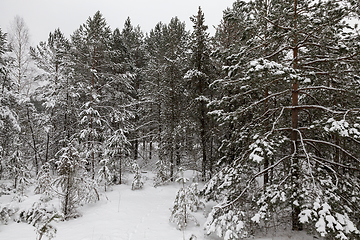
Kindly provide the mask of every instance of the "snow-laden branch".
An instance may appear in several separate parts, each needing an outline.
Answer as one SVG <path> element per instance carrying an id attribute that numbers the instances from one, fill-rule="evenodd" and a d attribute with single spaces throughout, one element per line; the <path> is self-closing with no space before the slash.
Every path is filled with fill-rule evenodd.
<path id="1" fill-rule="evenodd" d="M 329 112 L 333 114 L 345 114 L 345 111 L 339 111 L 333 110 L 323 106 L 317 105 L 300 105 L 296 106 L 287 106 L 283 108 L 288 109 L 318 109 L 323 110 Z"/>
<path id="2" fill-rule="evenodd" d="M 360 108 L 355 108 L 347 110 L 345 114 L 344 115 L 343 119 L 346 120 L 346 116 L 351 112 L 360 112 Z"/>
<path id="3" fill-rule="evenodd" d="M 308 172 L 310 175 L 313 181 L 314 188 L 316 186 L 315 181 L 315 179 L 312 173 L 311 169 L 310 156 L 306 149 L 304 141 L 302 134 L 302 132 L 301 131 L 297 129 L 294 129 L 292 130 L 298 132 L 300 139 L 301 144 L 305 155 L 307 160 L 308 166 L 309 167 Z"/>
<path id="4" fill-rule="evenodd" d="M 316 28 L 308 34 L 306 36 L 303 40 L 297 43 L 297 47 L 300 48 L 307 42 L 308 42 L 308 39 L 315 33 L 320 31 L 320 29 L 324 28 L 324 25 L 321 25 L 317 28 Z"/>
<path id="5" fill-rule="evenodd" d="M 335 71 L 325 71 L 319 68 L 310 66 L 301 66 L 300 68 L 304 69 L 308 69 L 313 71 L 312 74 L 315 75 L 322 75 L 324 76 L 332 74 L 336 74 L 353 73 L 357 71 L 355 70 L 351 70 Z M 314 71 L 315 69 L 315 73 Z"/>
<path id="6" fill-rule="evenodd" d="M 292 31 L 293 29 L 293 28 L 281 26 L 275 23 L 268 18 L 264 16 L 261 14 L 259 14 L 259 16 L 266 20 L 266 21 L 274 26 L 287 31 Z"/>
<path id="7" fill-rule="evenodd" d="M 268 96 L 254 103 L 238 112 L 238 113 L 242 113 L 245 112 L 250 109 L 258 105 L 259 104 L 260 104 L 269 99 L 286 93 L 291 91 L 292 90 L 288 89 L 286 90 L 285 90 L 281 92 L 276 93 L 268 95 Z"/>
<path id="8" fill-rule="evenodd" d="M 313 64 L 327 62 L 337 62 L 351 59 L 359 54 L 360 52 L 357 52 L 351 55 L 346 57 L 332 58 L 327 58 L 319 59 L 312 61 L 304 63 L 301 64 L 304 66 L 311 65 Z"/>
<path id="9" fill-rule="evenodd" d="M 303 139 L 304 142 L 308 142 L 317 143 L 328 145 L 334 147 L 338 149 L 353 159 L 360 163 L 360 159 L 357 158 L 347 151 L 338 145 L 325 141 L 312 139 Z"/>
<path id="10" fill-rule="evenodd" d="M 342 91 L 347 92 L 347 90 L 339 88 L 330 87 L 324 86 L 314 86 L 310 87 L 300 88 L 298 90 L 299 92 L 303 91 L 312 90 L 322 90 L 337 91 Z"/>
<path id="11" fill-rule="evenodd" d="M 283 46 L 285 47 L 282 47 L 271 54 L 264 57 L 264 59 L 269 59 L 275 56 L 284 51 L 291 49 L 291 47 L 287 46 Z"/>
<path id="12" fill-rule="evenodd" d="M 213 208 L 217 208 L 222 209 L 232 205 L 240 199 L 246 191 L 250 188 L 250 184 L 258 177 L 262 175 L 270 170 L 274 168 L 282 162 L 287 159 L 291 157 L 292 157 L 292 155 L 288 155 L 282 158 L 278 161 L 272 165 L 265 169 L 261 171 L 256 174 L 249 180 L 248 179 L 247 185 L 239 195 L 232 201 L 228 203 L 221 206 L 216 206 Z"/>
<path id="13" fill-rule="evenodd" d="M 336 179 L 336 183 L 335 186 L 338 186 L 338 182 L 339 182 L 337 175 L 337 172 L 331 167 L 325 164 L 317 159 L 313 157 L 312 159 L 318 163 L 329 169 L 333 172 Z"/>
<path id="14" fill-rule="evenodd" d="M 341 167 L 348 169 L 349 169 L 353 170 L 358 171 L 360 172 L 360 169 L 355 167 L 349 166 L 347 166 L 343 164 L 336 162 L 320 157 L 314 155 L 310 156 L 314 159 L 317 159 L 319 161 L 327 162 L 327 163 Z"/>
<path id="15" fill-rule="evenodd" d="M 272 134 L 275 130 L 275 125 L 276 125 L 283 114 L 285 108 L 282 108 L 280 113 L 279 115 L 275 120 L 272 125 L 272 129 L 265 135 L 264 139 L 267 139 L 268 136 Z"/>

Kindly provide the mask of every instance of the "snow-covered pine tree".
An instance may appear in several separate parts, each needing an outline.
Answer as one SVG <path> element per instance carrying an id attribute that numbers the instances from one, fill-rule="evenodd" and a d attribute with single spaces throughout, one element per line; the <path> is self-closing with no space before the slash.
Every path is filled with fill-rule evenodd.
<path id="1" fill-rule="evenodd" d="M 156 187 L 163 184 L 167 181 L 170 180 L 169 173 L 169 168 L 167 164 L 162 160 L 158 160 L 155 164 L 155 170 L 156 174 L 154 180 L 154 187 Z"/>
<path id="2" fill-rule="evenodd" d="M 129 131 L 133 128 L 135 115 L 131 106 L 134 101 L 132 94 L 133 75 L 129 70 L 126 48 L 123 43 L 124 39 L 119 29 L 115 29 L 112 35 L 110 43 L 110 56 L 111 62 L 110 64 L 112 77 L 113 81 L 106 85 L 107 93 L 106 105 L 112 109 L 109 114 L 107 120 L 107 125 L 112 126 L 106 130 L 105 137 L 105 156 L 108 156 L 112 167 L 113 181 L 120 184 L 122 183 L 122 178 L 123 166 L 130 162 L 131 151 L 131 144 L 128 139 L 130 134 Z"/>
<path id="3" fill-rule="evenodd" d="M 41 153 L 41 159 L 46 163 L 51 159 L 55 159 L 55 154 L 64 146 L 62 139 L 69 138 L 74 132 L 75 122 L 75 110 L 73 100 L 76 96 L 72 79 L 71 63 L 69 54 L 70 50 L 70 42 L 58 28 L 54 32 L 50 33 L 47 42 L 40 42 L 36 48 L 30 48 L 31 56 L 39 69 L 43 70 L 36 78 L 45 85 L 38 87 L 33 95 L 34 104 L 42 105 L 40 118 L 38 117 L 38 124 L 34 127 L 41 132 L 37 134 L 44 136 L 41 140 L 39 152 Z"/>
<path id="4" fill-rule="evenodd" d="M 132 182 L 131 188 L 132 190 L 141 189 L 143 187 L 144 183 L 142 177 L 141 170 L 137 162 L 134 161 L 131 166 L 132 166 L 132 170 L 134 173 L 134 178 Z"/>
<path id="5" fill-rule="evenodd" d="M 5 174 L 7 174 L 8 167 L 6 163 L 16 148 L 16 140 L 18 135 L 21 130 L 17 116 L 16 111 L 18 105 L 18 101 L 14 87 L 14 83 L 10 76 L 10 66 L 13 59 L 5 55 L 10 51 L 7 45 L 6 35 L 0 28 L 0 93 L 0 133 L 1 137 L 0 146 L 0 178 L 3 178 Z"/>
<path id="6" fill-rule="evenodd" d="M 103 104 L 104 91 L 111 80 L 110 67 L 109 65 L 110 61 L 108 54 L 111 31 L 100 11 L 97 11 L 93 16 L 88 18 L 85 24 L 83 24 L 75 31 L 71 37 L 74 48 L 72 54 L 74 65 L 74 77 L 77 81 L 80 98 L 79 106 L 80 112 L 80 132 L 78 133 L 81 140 L 82 148 L 82 152 L 89 163 L 88 170 L 92 173 L 92 177 L 95 178 L 95 170 L 103 153 L 101 147 L 102 135 L 106 127 L 103 120 L 107 114 L 108 110 Z"/>
<path id="7" fill-rule="evenodd" d="M 125 130 L 127 128 L 120 125 L 127 122 L 125 115 L 119 114 L 118 116 L 114 116 L 114 123 L 117 123 L 121 126 L 115 131 L 109 131 L 109 135 L 106 140 L 105 145 L 105 157 L 109 158 L 108 166 L 109 164 L 109 173 L 111 177 L 113 182 L 121 184 L 123 175 L 122 176 L 123 169 L 123 165 L 124 165 L 131 160 L 129 160 L 130 152 L 129 150 L 130 144 L 127 139 Z"/>
<path id="8" fill-rule="evenodd" d="M 150 116 L 153 121 L 152 127 L 153 132 L 153 136 L 152 141 L 156 142 L 158 146 L 158 151 L 159 161 L 165 161 L 163 150 L 164 150 L 163 143 L 162 133 L 164 127 L 162 123 L 163 111 L 163 103 L 162 99 L 165 97 L 163 83 L 164 61 L 163 57 L 165 53 L 166 49 L 166 45 L 164 44 L 163 31 L 164 26 L 162 23 L 158 23 L 150 32 L 145 41 L 146 45 L 146 51 L 148 59 L 145 71 L 146 73 L 146 80 L 148 83 L 146 89 L 148 92 L 145 93 L 148 98 L 152 100 L 151 108 L 150 112 L 154 115 Z"/>
<path id="9" fill-rule="evenodd" d="M 195 140 L 191 141 L 194 145 L 201 144 L 201 151 L 200 155 L 202 156 L 201 165 L 202 178 L 205 180 L 207 171 L 212 171 L 212 156 L 209 155 L 213 151 L 210 149 L 213 145 L 210 132 L 212 127 L 211 120 L 208 115 L 208 111 L 207 104 L 211 101 L 212 95 L 209 86 L 213 77 L 214 79 L 215 65 L 210 58 L 211 50 L 209 33 L 207 32 L 208 26 L 205 25 L 205 16 L 200 6 L 197 15 L 195 15 L 190 18 L 193 23 L 193 31 L 190 36 L 190 43 L 191 54 L 189 55 L 190 61 L 190 65 L 184 77 L 187 82 L 187 90 L 191 98 L 190 103 L 187 107 L 187 114 L 191 117 L 190 126 L 195 122 L 195 127 L 192 127 L 196 132 Z"/>
<path id="10" fill-rule="evenodd" d="M 49 240 L 55 237 L 57 230 L 51 223 L 54 221 L 62 219 L 63 216 L 59 213 L 57 211 L 53 206 L 50 206 L 45 203 L 41 202 L 35 202 L 32 207 L 27 210 L 20 213 L 19 216 L 20 220 L 25 222 L 35 227 L 36 229 L 37 240 L 41 240 L 43 236 L 46 236 Z"/>
<path id="11" fill-rule="evenodd" d="M 37 176 L 36 183 L 36 185 L 34 191 L 37 194 L 41 194 L 44 196 L 40 199 L 42 199 L 46 201 L 51 199 L 54 194 L 54 193 L 52 189 L 52 183 L 53 179 L 51 175 L 51 168 L 50 163 L 46 163 L 42 165 L 40 170 Z"/>
<path id="12" fill-rule="evenodd" d="M 7 163 L 7 172 L 10 179 L 13 179 L 14 183 L 14 188 L 18 190 L 21 195 L 23 195 L 25 188 L 30 182 L 30 170 L 28 169 L 28 165 L 25 160 L 19 145 L 18 140 L 15 140 L 15 148 L 12 152 L 12 153 L 9 157 Z"/>
<path id="13" fill-rule="evenodd" d="M 58 154 L 59 158 L 56 162 L 58 176 L 54 179 L 53 183 L 55 187 L 59 189 L 58 193 L 61 200 L 61 209 L 65 219 L 69 219 L 77 216 L 76 208 L 81 204 L 85 196 L 83 195 L 84 191 L 84 182 L 86 179 L 86 173 L 85 168 L 86 160 L 82 159 L 77 149 L 78 148 L 78 144 L 74 138 L 72 141 L 67 143 L 65 148 L 64 146 Z"/>
<path id="14" fill-rule="evenodd" d="M 89 17 L 86 23 L 82 25 L 76 30 L 72 36 L 72 44 L 75 46 L 72 53 L 73 59 L 74 78 L 77 79 L 77 88 L 79 96 L 79 105 L 81 122 L 79 132 L 83 152 L 88 160 L 88 168 L 95 179 L 95 171 L 98 167 L 99 161 L 103 158 L 105 151 L 102 147 L 109 137 L 116 133 L 120 129 L 124 132 L 129 130 L 127 121 L 132 114 L 128 109 L 131 98 L 130 93 L 132 77 L 124 73 L 118 72 L 121 67 L 117 57 L 118 50 L 115 43 L 110 29 L 101 13 L 98 10 L 93 17 Z"/>
<path id="15" fill-rule="evenodd" d="M 256 0 L 248 3 L 237 0 L 233 8 L 226 12 L 226 20 L 239 26 L 238 44 L 231 56 L 227 57 L 227 77 L 217 82 L 226 96 L 212 103 L 219 108 L 211 113 L 218 116 L 221 122 L 229 124 L 233 131 L 231 142 L 227 146 L 233 154 L 224 167 L 207 185 L 204 191 L 207 197 L 220 202 L 209 215 L 207 226 L 207 233 L 215 232 L 226 239 L 235 239 L 243 237 L 250 232 L 249 226 L 253 223 L 263 223 L 270 224 L 270 219 L 287 219 L 291 221 L 293 230 L 307 229 L 322 236 L 341 239 L 357 238 L 360 233 L 356 226 L 358 222 L 357 210 L 360 195 L 358 173 L 359 156 L 358 145 L 359 110 L 357 105 L 359 49 L 359 33 L 347 24 L 346 19 L 353 13 L 348 1 L 270 1 Z"/>
<path id="16" fill-rule="evenodd" d="M 184 177 L 184 172 L 182 168 L 179 169 L 180 177 L 176 181 L 181 184 L 181 187 L 177 193 L 175 198 L 173 207 L 169 210 L 171 211 L 170 221 L 176 224 L 178 230 L 184 230 L 187 226 L 190 221 L 193 221 L 198 227 L 199 223 L 196 219 L 190 212 L 196 211 L 200 208 L 204 207 L 203 203 L 199 199 L 199 194 L 197 190 L 197 184 L 195 183 L 187 187 L 184 185 L 190 180 Z"/>
<path id="17" fill-rule="evenodd" d="M 143 136 L 147 130 L 148 120 L 144 115 L 148 104 L 144 94 L 145 85 L 144 76 L 144 69 L 146 62 L 144 43 L 144 35 L 139 26 L 135 27 L 131 24 L 131 19 L 128 17 L 125 22 L 120 35 L 120 39 L 123 49 L 123 61 L 122 66 L 124 67 L 123 72 L 130 76 L 131 76 L 131 90 L 130 94 L 132 98 L 132 104 L 129 108 L 133 114 L 132 122 L 133 126 L 129 131 L 128 135 L 132 148 L 132 157 L 134 161 L 137 161 L 139 156 L 139 139 L 146 140 L 146 136 Z"/>
<path id="18" fill-rule="evenodd" d="M 168 162 L 170 167 L 170 177 L 174 177 L 175 170 L 175 166 L 180 164 L 184 149 L 183 147 L 186 136 L 184 129 L 185 118 L 184 110 L 187 103 L 185 87 L 183 76 L 185 75 L 187 64 L 186 54 L 189 35 L 185 28 L 185 24 L 176 17 L 171 19 L 170 24 L 157 24 L 150 34 L 147 40 L 147 49 L 150 55 L 149 65 L 147 69 L 149 80 L 154 91 L 151 98 L 157 103 L 153 105 L 156 115 L 157 126 L 156 140 L 158 141 L 159 151 L 159 157 L 163 160 Z"/>

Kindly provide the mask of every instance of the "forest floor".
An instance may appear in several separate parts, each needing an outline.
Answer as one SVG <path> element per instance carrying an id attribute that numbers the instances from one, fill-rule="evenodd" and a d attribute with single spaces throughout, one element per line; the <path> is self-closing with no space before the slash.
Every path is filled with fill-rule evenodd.
<path id="1" fill-rule="evenodd" d="M 143 189 L 131 191 L 131 185 L 132 175 L 128 175 L 128 180 L 126 184 L 113 186 L 106 192 L 101 192 L 101 199 L 99 202 L 85 205 L 79 209 L 82 216 L 76 219 L 66 221 L 62 221 L 53 223 L 57 230 L 54 240 L 188 240 L 194 234 L 197 240 L 220 240 L 215 236 L 205 236 L 203 228 L 205 221 L 204 211 L 200 211 L 193 214 L 200 224 L 200 226 L 190 223 L 184 232 L 177 230 L 175 224 L 169 223 L 170 211 L 177 192 L 181 186 L 177 183 L 171 183 L 165 186 L 153 187 L 153 174 L 149 172 L 144 174 L 145 183 Z M 7 225 L 0 225 L 0 240 L 36 240 L 35 228 L 29 224 L 10 221 Z M 10 203 L 17 204 L 20 209 L 25 209 L 31 207 L 34 202 L 39 201 L 39 195 L 34 195 L 31 187 L 26 191 L 24 201 L 11 203 L 12 195 L 4 195 L 0 197 L 0 204 Z M 287 239 L 300 240 L 310 240 L 314 238 L 308 235 L 304 232 L 295 233 L 291 232 L 278 232 L 276 237 L 272 236 L 261 236 L 250 239 L 265 240 L 283 240 Z M 56 199 L 51 201 L 58 210 L 60 201 Z M 188 171 L 187 175 L 191 175 L 191 171 Z M 43 240 L 48 240 L 44 235 Z"/>

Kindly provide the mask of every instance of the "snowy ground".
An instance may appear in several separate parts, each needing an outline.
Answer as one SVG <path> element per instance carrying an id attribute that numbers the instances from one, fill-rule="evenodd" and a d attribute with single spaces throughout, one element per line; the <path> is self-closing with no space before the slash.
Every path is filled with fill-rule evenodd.
<path id="1" fill-rule="evenodd" d="M 185 234 L 185 239 L 189 239 L 192 233 L 200 239 L 204 239 L 202 228 L 194 225 L 190 224 L 184 233 L 176 229 L 175 225 L 169 222 L 170 212 L 176 193 L 181 186 L 176 183 L 155 188 L 152 185 L 151 176 L 148 176 L 143 189 L 132 191 L 130 185 L 125 185 L 113 186 L 111 190 L 102 194 L 101 201 L 94 204 L 89 204 L 81 208 L 80 211 L 83 216 L 77 219 L 68 221 L 55 223 L 54 225 L 57 229 L 56 240 L 134 240 L 147 239 L 152 240 L 183 239 Z M 0 225 L 0 240 L 23 240 L 36 239 L 36 235 L 33 227 L 29 224 L 11 222 L 7 225 Z M 21 208 L 30 207 L 33 202 L 37 201 L 39 196 L 32 195 L 29 190 L 27 199 L 21 203 Z M 10 201 L 10 196 L 1 196 L 0 202 L 4 203 Z M 195 215 L 203 219 L 198 219 L 202 224 L 204 220 L 201 212 Z"/>
<path id="2" fill-rule="evenodd" d="M 217 236 L 204 236 L 203 227 L 205 220 L 202 211 L 194 214 L 200 224 L 200 228 L 190 223 L 186 230 L 183 232 L 176 229 L 175 225 L 169 222 L 170 212 L 176 193 L 181 186 L 175 182 L 168 185 L 155 188 L 152 185 L 152 174 L 148 172 L 145 176 L 147 180 L 143 189 L 132 191 L 130 184 L 113 186 L 111 190 L 102 194 L 101 201 L 94 204 L 88 204 L 80 209 L 82 217 L 73 220 L 55 223 L 54 225 L 57 229 L 55 240 L 165 240 L 188 240 L 193 233 L 200 240 L 218 240 Z M 10 222 L 8 225 L 0 225 L 0 240 L 36 240 L 36 235 L 34 229 L 30 224 Z M 295 234 L 291 233 L 281 233 L 279 237 L 268 237 L 254 238 L 260 240 L 286 240 L 284 239 L 308 240 L 312 239 L 304 233 Z M 27 193 L 28 197 L 20 204 L 22 208 L 30 207 L 32 203 L 38 200 L 39 196 L 31 193 L 31 188 Z M 0 199 L 0 203 L 5 203 L 11 201 L 11 197 L 3 195 Z M 55 205 L 60 203 L 56 200 Z"/>

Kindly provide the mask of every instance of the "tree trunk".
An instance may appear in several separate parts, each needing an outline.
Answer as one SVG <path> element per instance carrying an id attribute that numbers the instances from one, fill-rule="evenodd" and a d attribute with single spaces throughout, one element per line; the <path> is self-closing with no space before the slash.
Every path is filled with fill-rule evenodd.
<path id="1" fill-rule="evenodd" d="M 120 149 L 119 156 L 119 184 L 122 184 L 122 158 L 121 151 Z"/>
<path id="2" fill-rule="evenodd" d="M 298 112 L 298 108 L 292 108 L 292 120 L 291 127 L 292 125 L 291 140 L 292 144 L 291 149 L 291 153 L 293 154 L 291 170 L 292 172 L 292 179 L 294 186 L 294 196 L 298 199 L 299 181 L 299 160 L 297 156 L 298 142 L 298 119 L 299 117 Z M 300 213 L 301 209 L 299 208 L 300 201 L 298 205 L 292 204 L 292 230 L 299 231 L 303 229 L 302 225 L 299 218 Z M 298 106 L 298 98 L 299 94 L 298 87 L 299 87 L 296 78 L 293 83 L 292 90 L 292 106 L 294 107 Z M 297 36 L 295 31 L 294 39 L 293 58 L 293 68 L 296 69 L 298 68 L 298 41 Z M 297 26 L 297 0 L 294 0 L 294 28 L 296 32 Z"/>
<path id="3" fill-rule="evenodd" d="M 150 141 L 149 146 L 149 161 L 153 160 L 152 159 L 152 141 Z"/>
<path id="4" fill-rule="evenodd" d="M 264 190 L 265 190 L 267 185 L 269 181 L 269 173 L 267 170 L 264 174 Z M 264 158 L 264 169 L 267 169 L 269 166 L 269 159 L 267 155 Z M 270 131 L 270 123 L 268 118 L 265 123 L 266 126 L 265 127 L 267 132 Z M 268 111 L 269 107 L 268 100 L 266 100 L 265 103 L 265 107 L 264 112 L 266 113 Z M 265 96 L 263 97 L 267 98 L 268 96 L 268 86 L 265 91 Z M 265 117 L 266 118 L 268 117 L 268 113 Z"/>
<path id="5" fill-rule="evenodd" d="M 31 134 L 33 143 L 34 157 L 34 161 L 36 162 L 34 162 L 36 174 L 37 175 L 39 171 L 38 154 L 38 152 L 36 142 L 35 135 L 33 129 L 32 124 L 30 120 L 30 116 L 29 109 L 27 109 L 27 112 L 28 122 Z"/>

